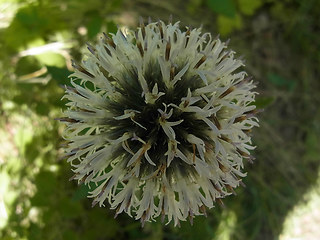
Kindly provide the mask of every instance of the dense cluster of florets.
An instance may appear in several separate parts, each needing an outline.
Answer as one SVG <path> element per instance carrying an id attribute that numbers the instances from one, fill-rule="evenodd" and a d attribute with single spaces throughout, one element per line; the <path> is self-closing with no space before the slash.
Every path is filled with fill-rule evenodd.
<path id="1" fill-rule="evenodd" d="M 202 34 L 200 29 L 181 31 L 178 23 L 166 25 L 163 21 L 146 24 L 141 23 L 137 31 L 119 31 L 115 34 L 105 35 L 95 47 L 88 45 L 90 53 L 81 65 L 73 64 L 76 72 L 70 76 L 73 87 L 67 87 L 65 98 L 69 100 L 63 121 L 67 124 L 64 136 L 69 142 L 66 149 L 66 154 L 75 174 L 72 178 L 86 184 L 95 183 L 95 188 L 89 193 L 94 205 L 98 203 L 102 207 L 107 200 L 117 214 L 124 211 L 142 222 L 149 221 L 160 215 L 169 222 L 173 219 L 176 225 L 190 217 L 191 222 L 195 215 L 205 214 L 205 208 L 212 208 L 215 202 L 234 192 L 233 188 L 238 186 L 245 175 L 242 171 L 244 158 L 252 160 L 249 150 L 253 149 L 249 133 L 254 126 L 258 126 L 254 101 L 255 93 L 251 90 L 256 86 L 244 71 L 235 71 L 244 64 L 241 60 L 234 59 L 234 52 L 227 49 L 227 45 L 208 33 Z"/>

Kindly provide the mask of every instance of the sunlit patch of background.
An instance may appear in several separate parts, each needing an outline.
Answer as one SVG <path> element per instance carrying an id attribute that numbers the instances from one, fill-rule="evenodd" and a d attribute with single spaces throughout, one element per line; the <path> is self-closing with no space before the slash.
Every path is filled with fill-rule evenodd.
<path id="1" fill-rule="evenodd" d="M 320 133 L 320 67 L 320 23 L 318 18 L 320 13 L 320 2 L 316 0 L 303 1 L 293 0 L 278 1 L 274 0 L 201 0 L 178 1 L 164 0 L 110 0 L 70 1 L 58 0 L 0 0 L 0 239 L 56 239 L 226 239 L 320 239 L 320 177 L 319 173 Z M 257 105 L 266 109 L 260 116 L 261 127 L 254 131 L 255 144 L 259 147 L 255 150 L 256 162 L 252 165 L 245 165 L 249 175 L 244 181 L 247 187 L 237 190 L 238 195 L 225 200 L 226 208 L 215 207 L 206 217 L 196 217 L 193 228 L 184 222 L 180 229 L 158 223 L 147 224 L 142 230 L 139 223 L 124 215 L 113 218 L 114 212 L 105 208 L 91 208 L 90 200 L 86 199 L 88 188 L 67 181 L 72 175 L 67 163 L 62 159 L 61 138 L 62 126 L 53 119 L 60 116 L 65 103 L 60 101 L 63 94 L 61 86 L 69 84 L 67 77 L 71 72 L 70 59 L 80 60 L 85 50 L 85 42 L 95 43 L 102 31 L 114 32 L 117 27 L 135 27 L 139 17 L 167 20 L 172 13 L 174 22 L 180 20 L 182 25 L 197 27 L 202 24 L 204 32 L 220 33 L 223 40 L 231 39 L 230 47 L 245 56 L 246 69 L 259 83 Z"/>

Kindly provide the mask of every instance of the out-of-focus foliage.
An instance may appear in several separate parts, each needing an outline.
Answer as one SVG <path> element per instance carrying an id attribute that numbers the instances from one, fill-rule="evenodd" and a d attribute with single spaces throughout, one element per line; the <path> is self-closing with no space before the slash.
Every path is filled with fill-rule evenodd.
<path id="1" fill-rule="evenodd" d="M 277 239 L 282 231 L 284 221 L 291 209 L 303 200 L 303 196 L 316 182 L 319 168 L 320 118 L 319 105 L 320 27 L 319 19 L 320 5 L 318 0 L 303 1 L 293 0 L 280 1 L 272 0 L 195 0 L 183 1 L 157 0 L 153 1 L 141 0 L 109 0 L 105 1 L 53 0 L 6 1 L 0 0 L 0 7 L 0 150 L 0 239 L 29 239 L 33 240 L 54 239 L 203 239 Z M 114 32 L 117 25 L 137 25 L 138 16 L 168 19 L 170 14 L 183 25 L 199 26 L 203 23 L 204 30 L 216 34 L 220 32 L 223 38 L 231 37 L 231 48 L 245 55 L 247 72 L 260 82 L 257 107 L 266 111 L 260 115 L 261 127 L 254 132 L 255 143 L 258 147 L 255 153 L 257 160 L 252 166 L 246 165 L 248 176 L 245 180 L 246 188 L 237 189 L 238 196 L 229 197 L 225 202 L 225 209 L 218 205 L 208 212 L 208 217 L 197 217 L 192 228 L 189 223 L 182 223 L 180 229 L 158 223 L 147 224 L 142 230 L 139 223 L 125 215 L 113 219 L 114 211 L 100 207 L 91 208 L 91 201 L 85 197 L 89 189 L 68 181 L 72 174 L 68 163 L 61 159 L 62 127 L 54 118 L 59 117 L 65 103 L 61 99 L 64 90 L 59 86 L 70 84 L 67 77 L 72 71 L 70 58 L 80 61 L 87 41 L 94 43 L 102 31 Z"/>
<path id="2" fill-rule="evenodd" d="M 225 1 L 217 0 L 208 0 L 207 3 L 210 8 L 214 11 L 220 14 L 222 14 L 231 18 L 234 18 L 236 14 L 236 10 L 235 5 L 233 1 L 234 0 L 223 0 Z"/>

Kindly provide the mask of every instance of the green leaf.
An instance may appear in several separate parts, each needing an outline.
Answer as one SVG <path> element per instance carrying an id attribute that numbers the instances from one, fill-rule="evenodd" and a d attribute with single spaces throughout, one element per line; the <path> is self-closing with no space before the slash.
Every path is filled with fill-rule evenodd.
<path id="1" fill-rule="evenodd" d="M 273 97 L 257 97 L 254 103 L 251 104 L 254 105 L 255 105 L 257 109 L 263 109 L 271 105 L 275 100 L 275 98 Z"/>
<path id="2" fill-rule="evenodd" d="M 35 55 L 35 58 L 41 63 L 45 65 L 60 67 L 63 67 L 65 64 L 65 59 L 62 55 L 52 52 L 45 52 L 47 53 L 38 54 L 40 55 Z"/>
<path id="3" fill-rule="evenodd" d="M 63 235 L 63 239 L 68 240 L 75 240 L 80 239 L 76 233 L 74 233 L 76 232 L 71 230 L 67 230 L 62 233 Z"/>
<path id="4" fill-rule="evenodd" d="M 17 64 L 15 69 L 15 73 L 19 76 L 29 74 L 38 70 L 41 68 L 41 64 L 40 63 L 35 56 L 28 56 L 20 58 Z"/>
<path id="5" fill-rule="evenodd" d="M 31 198 L 31 204 L 34 206 L 46 206 L 51 204 L 55 202 L 56 201 L 56 197 L 54 196 L 54 192 L 57 187 L 57 180 L 54 174 L 55 173 L 49 172 L 51 171 L 46 171 L 42 169 L 36 177 L 35 182 L 36 188 L 37 186 L 37 191 L 35 195 Z"/>
<path id="6" fill-rule="evenodd" d="M 108 21 L 107 24 L 107 32 L 110 33 L 116 33 L 118 28 L 117 29 L 117 25 L 112 21 Z"/>
<path id="7" fill-rule="evenodd" d="M 281 87 L 285 87 L 290 90 L 292 91 L 295 87 L 296 85 L 296 81 L 287 79 L 275 73 L 268 73 L 267 77 L 269 81 L 275 85 L 276 86 Z"/>
<path id="8" fill-rule="evenodd" d="M 234 19 L 228 17 L 222 16 L 224 15 L 219 15 L 217 21 L 219 31 L 222 36 L 225 36 L 229 34 L 234 30 L 239 29 L 241 29 L 243 25 L 241 16 L 238 14 L 237 14 Z"/>
<path id="9" fill-rule="evenodd" d="M 123 237 L 122 237 L 118 235 L 117 237 L 117 232 L 119 235 L 121 224 L 118 219 L 116 220 L 112 217 L 114 216 L 109 215 L 107 211 L 103 211 L 103 208 L 94 208 L 87 212 L 86 217 L 86 224 L 83 229 L 82 227 L 83 233 L 80 239 L 123 239 Z M 126 239 L 133 239 L 131 238 L 125 238 Z"/>
<path id="10" fill-rule="evenodd" d="M 31 3 L 19 9 L 14 17 L 11 22 L 9 27 L 5 29 L 4 34 L 3 32 L 5 42 L 7 46 L 13 49 L 19 49 L 19 47 L 24 46 L 29 42 L 41 37 L 47 39 L 52 33 L 56 31 L 64 28 L 66 23 L 61 17 L 61 10 L 54 7 L 50 7 L 45 4 L 41 4 Z"/>
<path id="11" fill-rule="evenodd" d="M 88 35 L 89 39 L 92 39 L 96 37 L 96 36 L 100 31 L 102 24 L 102 18 L 99 16 L 95 16 L 94 17 L 93 16 L 87 25 L 88 33 Z"/>
<path id="12" fill-rule="evenodd" d="M 215 12 L 231 18 L 234 18 L 236 14 L 236 9 L 233 0 L 207 0 L 208 6 Z"/>
<path id="13" fill-rule="evenodd" d="M 253 15 L 258 8 L 263 4 L 262 0 L 238 0 L 239 10 L 240 8 L 241 13 L 242 13 L 249 16 Z"/>
<path id="14" fill-rule="evenodd" d="M 58 84 L 63 85 L 67 85 L 72 86 L 69 79 L 68 78 L 69 75 L 73 73 L 66 68 L 61 68 L 53 66 L 46 66 L 48 71 L 48 72 L 54 80 L 58 82 Z"/>
<path id="15" fill-rule="evenodd" d="M 213 227 L 208 224 L 210 224 L 204 216 L 199 216 L 193 219 L 193 226 L 191 226 L 189 222 L 182 222 L 181 225 L 181 230 L 183 231 L 178 231 L 177 235 L 178 234 L 181 238 L 181 239 L 190 240 L 194 239 L 211 240 L 213 237 Z"/>
<path id="16" fill-rule="evenodd" d="M 78 187 L 78 188 L 74 193 L 72 197 L 73 202 L 74 201 L 78 201 L 86 198 L 88 194 L 89 190 L 89 189 L 88 185 L 82 184 L 82 185 Z"/>
<path id="17" fill-rule="evenodd" d="M 81 213 L 82 209 L 80 202 L 77 202 L 77 203 L 68 198 L 64 198 L 60 200 L 57 208 L 56 211 L 58 211 L 66 218 L 74 218 L 80 215 L 78 214 Z"/>
<path id="18" fill-rule="evenodd" d="M 48 116 L 48 115 L 50 111 L 50 107 L 48 103 L 44 102 L 38 102 L 40 103 L 36 104 L 35 109 L 36 113 L 43 116 Z"/>
<path id="19" fill-rule="evenodd" d="M 306 151 L 305 156 L 310 159 L 318 159 L 319 154 L 320 152 L 319 147 L 320 139 L 318 133 L 314 131 L 309 131 L 307 135 L 306 142 L 305 141 Z"/>
<path id="20" fill-rule="evenodd" d="M 74 201 L 78 201 L 87 197 L 89 191 L 92 191 L 98 187 L 103 181 L 100 181 L 97 185 L 91 182 L 90 185 L 90 189 L 89 186 L 87 184 L 83 184 L 78 187 L 78 188 L 74 193 L 72 197 L 73 202 Z"/>

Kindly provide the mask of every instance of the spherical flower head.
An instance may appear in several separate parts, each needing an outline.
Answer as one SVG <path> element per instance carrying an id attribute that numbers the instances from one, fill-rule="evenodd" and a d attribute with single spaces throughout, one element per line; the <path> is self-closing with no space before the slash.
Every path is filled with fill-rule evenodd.
<path id="1" fill-rule="evenodd" d="M 255 93 L 251 90 L 256 87 L 245 71 L 236 70 L 245 65 L 242 61 L 234 58 L 235 51 L 227 50 L 227 43 L 222 42 L 218 38 L 212 38 L 210 33 L 201 34 L 201 29 L 180 30 L 178 22 L 174 24 L 159 21 L 145 25 L 142 22 L 136 31 L 124 31 L 118 30 L 116 34 L 104 35 L 96 46 L 87 45 L 90 52 L 80 66 L 73 62 L 75 73 L 71 75 L 71 83 L 73 87 L 67 87 L 64 98 L 69 99 L 63 120 L 67 126 L 64 133 L 64 138 L 69 141 L 66 150 L 66 155 L 75 173 L 72 178 L 92 187 L 88 197 L 93 198 L 93 206 L 97 204 L 103 207 L 106 201 L 117 214 L 124 212 L 140 220 L 143 224 L 160 216 L 169 223 L 172 219 L 175 226 L 189 218 L 191 222 L 195 215 L 206 215 L 206 208 L 212 208 L 214 203 L 231 194 L 246 174 L 242 172 L 243 159 L 253 160 L 249 150 L 253 149 L 249 133 L 254 126 L 259 126 L 254 103 Z"/>

